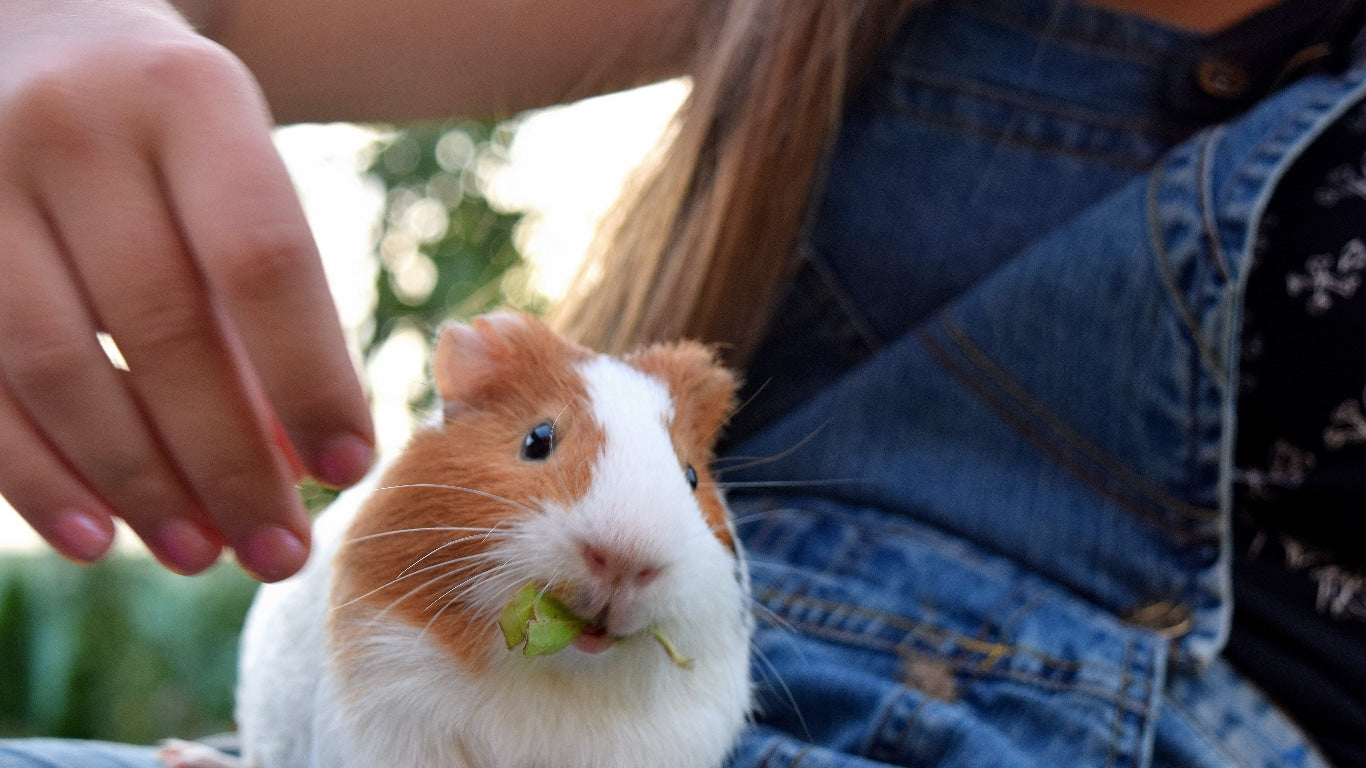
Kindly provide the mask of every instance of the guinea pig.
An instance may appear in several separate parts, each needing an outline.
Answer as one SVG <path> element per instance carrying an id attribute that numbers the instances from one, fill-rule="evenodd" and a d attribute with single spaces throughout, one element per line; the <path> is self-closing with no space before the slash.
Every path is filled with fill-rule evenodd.
<path id="1" fill-rule="evenodd" d="M 736 381 L 704 346 L 689 342 L 653 346 L 623 358 L 601 356 L 562 338 L 530 316 L 504 311 L 444 328 L 437 341 L 433 374 L 443 408 L 441 422 L 418 430 L 407 447 L 362 486 L 344 493 L 316 522 L 315 554 L 299 576 L 261 589 L 248 616 L 241 649 L 237 712 L 245 765 L 255 768 L 708 768 L 721 765 L 751 711 L 749 648 L 753 627 L 743 555 L 725 502 L 709 471 L 714 441 L 733 408 Z M 547 601 L 537 607 L 573 617 L 557 646 L 538 648 L 506 621 L 520 594 Z"/>

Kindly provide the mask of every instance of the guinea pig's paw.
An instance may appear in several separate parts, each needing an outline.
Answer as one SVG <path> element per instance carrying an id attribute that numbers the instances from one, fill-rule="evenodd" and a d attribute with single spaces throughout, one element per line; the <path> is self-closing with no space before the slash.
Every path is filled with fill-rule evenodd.
<path id="1" fill-rule="evenodd" d="M 161 743 L 157 756 L 158 764 L 163 768 L 247 768 L 246 764 L 240 760 L 203 744 L 171 739 Z"/>

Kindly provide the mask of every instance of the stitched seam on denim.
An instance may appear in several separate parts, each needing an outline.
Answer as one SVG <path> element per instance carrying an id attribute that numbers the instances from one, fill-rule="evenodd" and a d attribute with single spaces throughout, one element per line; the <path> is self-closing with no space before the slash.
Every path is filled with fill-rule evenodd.
<path id="1" fill-rule="evenodd" d="M 1014 114 L 1022 111 L 1043 120 L 1064 121 L 1072 128 L 1107 131 L 1157 142 L 1168 143 L 1189 134 L 1188 129 L 1146 119 L 1140 112 L 1130 115 L 1115 115 L 1097 108 L 1085 108 L 1062 101 L 1041 100 L 1037 94 L 1020 95 L 1019 88 L 1001 87 L 960 76 L 950 77 L 913 65 L 902 65 L 888 71 L 894 82 L 878 87 L 877 92 L 885 94 L 881 100 L 894 113 L 926 111 L 904 103 L 898 93 L 886 94 L 887 89 L 913 88 L 944 95 L 956 99 L 967 99 L 987 108 L 1009 110 Z"/>
<path id="2" fill-rule="evenodd" d="M 898 684 L 898 693 L 884 704 L 876 720 L 876 726 L 868 731 L 868 737 L 864 742 L 860 754 L 871 759 L 879 759 L 874 753 L 874 747 L 886 747 L 895 755 L 905 754 L 922 709 L 932 699 L 921 691 Z M 915 702 L 899 727 L 893 728 L 889 722 L 902 701 L 912 695 L 916 698 Z"/>
<path id="3" fill-rule="evenodd" d="M 980 669 L 982 662 L 934 653 L 935 658 L 943 660 L 950 670 L 972 682 L 994 680 L 1007 681 L 1057 693 L 1081 695 L 1123 708 L 1127 711 L 1134 710 L 1136 706 L 1127 701 L 1127 695 L 1112 688 L 1101 685 L 1075 682 L 1064 682 L 1044 676 L 1032 674 L 1011 668 L 1001 668 L 998 662 L 1008 660 L 1010 656 L 999 656 L 992 662 L 997 665 L 993 668 Z M 810 636 L 868 650 L 886 653 L 894 652 L 900 644 L 859 642 L 861 636 L 856 633 L 836 631 L 831 628 L 795 620 L 793 626 L 800 629 Z"/>
<path id="4" fill-rule="evenodd" d="M 1023 111 L 1048 124 L 1049 132 L 1058 135 L 1030 136 L 1016 129 L 1015 123 L 996 120 L 960 118 L 938 104 L 911 103 L 897 94 L 881 93 L 875 106 L 861 109 L 867 114 L 918 120 L 925 124 L 1008 145 L 1085 161 L 1100 162 L 1117 169 L 1145 173 L 1164 150 L 1189 135 L 1189 130 L 1181 126 L 1135 125 L 1134 119 L 1100 120 L 1094 111 L 1068 110 L 1064 108 L 1044 109 L 1036 102 L 1015 101 L 1005 93 L 963 82 L 939 81 L 927 76 L 907 72 L 900 75 L 904 81 L 901 85 L 919 87 L 929 98 L 958 100 L 961 106 L 1011 113 L 1013 120 Z M 1065 141 L 1061 136 L 1072 130 L 1117 134 L 1107 138 L 1105 143 L 1112 144 L 1128 141 L 1160 145 L 1137 155 L 1132 149 L 1103 149 L 1078 146 L 1075 141 Z"/>
<path id="5" fill-rule="evenodd" d="M 1265 196 L 1269 197 L 1279 183 L 1279 178 L 1293 165 L 1294 161 L 1314 139 L 1355 105 L 1366 99 L 1360 92 L 1366 81 L 1366 63 L 1359 61 L 1333 85 L 1317 89 L 1314 98 L 1279 122 L 1276 130 L 1269 133 L 1248 155 L 1246 160 L 1230 174 L 1230 187 L 1243 183 L 1250 183 L 1259 187 L 1271 184 Z M 1255 211 L 1258 220 L 1240 221 L 1239 230 L 1255 232 L 1260 226 L 1259 218 L 1265 211 Z M 1313 136 L 1307 135 L 1316 122 L 1320 124 Z M 1358 59 L 1366 55 L 1359 52 Z M 1294 156 L 1288 154 L 1293 150 Z"/>
<path id="6" fill-rule="evenodd" d="M 758 763 L 758 768 L 768 768 L 768 766 L 774 765 L 773 761 L 781 746 L 781 741 L 777 738 L 772 738 L 771 743 L 767 750 L 762 755 Z"/>
<path id="7" fill-rule="evenodd" d="M 1240 763 L 1238 757 L 1227 750 L 1225 743 L 1226 739 L 1219 737 L 1207 727 L 1205 721 L 1199 717 L 1188 707 L 1175 697 L 1167 697 L 1164 705 L 1184 715 L 1188 726 L 1199 733 L 1204 740 L 1206 745 L 1222 754 L 1232 766 Z M 1279 752 L 1283 749 L 1282 745 L 1275 744 L 1264 738 L 1261 730 L 1256 728 L 1245 729 L 1252 732 L 1260 743 L 1264 746 L 1270 747 L 1270 751 Z M 1304 746 L 1312 748 L 1306 739 Z M 1281 765 L 1296 765 L 1281 761 Z"/>
<path id="8" fill-rule="evenodd" d="M 1202 225 L 1212 260 L 1222 280 L 1227 283 L 1231 278 L 1231 274 L 1221 241 L 1218 235 L 1211 179 L 1211 173 L 1214 153 L 1210 151 L 1202 151 L 1200 161 L 1197 167 L 1197 186 L 1201 202 Z M 1212 136 L 1217 132 L 1222 134 L 1222 129 L 1217 129 L 1205 137 L 1205 141 L 1212 145 Z"/>
<path id="9" fill-rule="evenodd" d="M 840 567 L 839 574 L 844 575 L 854 575 L 859 573 L 859 561 L 854 558 L 866 558 L 867 554 L 866 540 L 866 532 L 857 529 L 854 535 L 846 536 L 839 548 L 826 558 L 826 562 L 836 564 Z"/>
<path id="10" fill-rule="evenodd" d="M 978 638 L 987 642 L 988 632 L 993 630 L 1002 635 L 1006 635 L 1010 633 L 1016 623 L 1032 612 L 1043 596 L 1031 590 L 1024 589 L 1024 585 L 1017 585 L 1005 594 L 998 603 L 988 610 L 987 615 L 1000 615 L 999 606 L 1003 609 L 1009 603 L 1016 603 L 1009 613 L 994 629 L 984 620 L 978 631 Z"/>
<path id="11" fill-rule="evenodd" d="M 869 542 L 872 532 L 859 527 L 857 537 L 851 537 L 851 541 L 855 543 L 852 554 L 846 553 L 837 560 L 831 560 L 841 564 L 843 571 L 851 575 L 856 575 L 863 572 L 863 566 L 872 552 L 877 541 Z"/>
<path id="12" fill-rule="evenodd" d="M 1059 465 L 1074 475 L 1088 487 L 1132 516 L 1170 535 L 1183 545 L 1212 540 L 1213 536 L 1190 532 L 1172 525 L 1160 516 L 1144 509 L 1107 482 L 1107 478 L 1092 471 L 1066 454 L 1058 444 L 1038 431 L 1012 408 L 1003 403 L 976 377 L 952 360 L 944 349 L 927 333 L 922 331 L 919 337 L 930 353 L 949 374 L 962 383 L 1001 418 L 1003 422 L 1017 431 Z"/>
<path id="13" fill-rule="evenodd" d="M 1296 158 L 1319 134 L 1353 107 L 1359 100 L 1350 97 L 1366 82 L 1366 63 L 1358 63 L 1334 83 L 1318 89 L 1311 100 L 1279 122 L 1276 130 L 1268 134 L 1248 156 L 1249 160 L 1241 164 L 1232 178 L 1261 185 L 1270 178 L 1268 164 L 1263 161 L 1268 159 L 1283 172 L 1293 164 L 1293 158 L 1288 158 L 1289 162 L 1275 163 L 1297 145 Z M 1313 136 L 1306 135 L 1315 123 L 1321 123 Z M 1331 119 L 1325 119 L 1329 113 L 1335 113 Z"/>
<path id="14" fill-rule="evenodd" d="M 796 569 L 790 568 L 780 554 L 771 560 L 772 547 L 763 549 L 763 553 L 757 548 L 747 551 L 751 568 L 757 572 L 771 568 L 786 574 L 797 573 L 798 579 L 788 579 L 785 574 L 778 582 L 782 587 L 764 587 L 755 592 L 756 603 L 762 606 L 764 596 L 776 603 L 790 605 L 791 601 L 778 599 L 785 595 L 799 596 L 814 603 L 821 602 L 819 598 L 806 597 L 815 580 L 824 573 L 834 573 L 819 567 Z M 943 551 L 960 562 L 985 563 L 971 548 L 960 548 L 956 542 L 941 540 L 938 535 L 927 536 L 917 528 L 899 523 L 893 519 L 878 519 L 876 531 L 885 532 L 885 537 L 903 538 L 942 548 L 947 545 L 953 549 Z M 924 631 L 916 633 L 906 632 L 895 645 L 910 652 L 919 652 L 907 640 L 922 639 L 932 655 L 938 655 L 933 648 L 933 643 L 946 638 L 969 637 L 972 645 L 984 646 L 1001 645 L 946 628 L 926 619 L 919 620 L 902 617 L 905 622 L 921 627 Z M 829 519 L 830 513 L 803 507 L 777 506 L 770 509 L 782 511 L 782 519 L 775 515 L 768 524 L 772 528 L 793 528 L 782 520 L 819 521 Z M 1097 662 L 1074 663 L 1060 660 L 1061 666 L 1048 664 L 1049 654 L 1022 646 L 1012 646 L 1023 652 L 1015 654 L 1041 658 L 1049 669 L 1061 672 L 1072 672 L 1084 666 L 1118 672 L 1119 668 Z M 1021 605 L 1029 605 L 1041 599 L 1048 599 L 1048 594 L 1038 595 L 1036 589 L 1024 589 L 1025 585 L 1016 585 L 1013 593 L 1020 592 L 1028 599 Z M 776 626 L 787 629 L 794 628 L 778 611 L 764 607 Z M 805 530 L 797 530 L 779 534 L 779 541 L 789 542 L 804 535 Z M 861 531 L 872 532 L 873 527 L 864 520 L 853 524 Z M 837 574 L 861 579 L 863 574 Z M 843 606 L 841 602 L 823 601 L 828 605 Z M 834 612 L 826 612 L 825 619 L 835 616 Z M 1168 647 L 1175 652 L 1179 647 L 1174 643 Z M 871 615 L 877 616 L 882 614 L 869 608 Z M 1151 689 L 1151 682 L 1145 679 L 1145 686 Z M 859 614 L 849 614 L 852 618 L 857 618 Z M 869 646 L 879 650 L 884 646 Z M 884 622 L 895 628 L 895 624 Z"/>
<path id="15" fill-rule="evenodd" d="M 880 516 L 876 524 L 876 529 L 890 537 L 910 540 L 946 552 L 955 560 L 977 566 L 982 566 L 990 560 L 971 546 L 941 532 L 927 534 L 915 526 L 907 525 L 895 519 Z M 807 522 L 821 522 L 831 519 L 831 513 L 824 508 L 798 507 L 785 503 L 774 505 L 771 511 L 780 512 L 783 517 L 773 519 L 772 526 L 776 528 L 790 528 L 788 521 L 794 518 Z M 756 548 L 754 553 L 758 562 L 768 565 L 781 565 L 782 561 L 768 560 L 759 556 Z M 782 541 L 786 543 L 802 536 L 804 532 L 795 532 L 790 535 L 784 534 Z M 848 524 L 846 515 L 842 511 L 834 516 L 843 524 Z M 857 524 L 860 528 L 867 529 L 874 527 L 872 523 L 861 520 Z M 772 552 L 776 547 L 765 547 L 764 553 Z"/>
<path id="16" fill-rule="evenodd" d="M 886 346 L 886 341 L 875 331 L 836 275 L 829 267 L 821 254 L 809 245 L 803 248 L 803 259 L 810 266 L 815 277 L 821 281 L 823 287 L 827 290 L 849 325 L 866 347 L 866 352 L 870 354 Z"/>
<path id="17" fill-rule="evenodd" d="M 1131 712 L 1135 717 L 1134 731 L 1140 735 L 1147 730 L 1147 725 L 1153 718 L 1153 710 L 1156 705 L 1154 694 L 1155 679 L 1154 674 L 1154 665 L 1148 663 L 1143 666 L 1144 673 L 1136 676 L 1132 674 L 1139 661 L 1132 656 L 1134 644 L 1130 643 L 1126 648 L 1125 663 L 1125 682 L 1126 700 L 1134 701 L 1133 697 L 1126 695 L 1135 678 L 1142 682 L 1142 689 L 1138 701 L 1138 705 L 1124 710 L 1119 713 L 1118 725 L 1122 724 L 1124 718 Z M 1142 753 L 1141 749 L 1137 749 L 1130 753 L 1130 759 L 1125 765 L 1134 768 L 1138 767 L 1138 759 Z M 1151 662 L 1150 656 L 1145 659 Z"/>
<path id="18" fill-rule="evenodd" d="M 1064 34 L 1059 31 L 1051 18 L 1049 24 L 1035 24 L 1028 18 L 999 7 L 989 7 L 984 3 L 968 1 L 961 4 L 965 9 L 986 20 L 1043 35 L 1050 41 L 1075 47 L 1089 52 L 1101 54 L 1114 59 L 1158 66 L 1165 60 L 1166 52 L 1157 50 L 1143 51 L 1125 51 L 1078 34 Z"/>
<path id="19" fill-rule="evenodd" d="M 1222 739 L 1216 736 L 1195 713 L 1178 701 L 1173 700 L 1167 703 L 1171 708 L 1180 712 L 1187 717 L 1187 725 L 1200 734 L 1204 739 L 1207 745 L 1222 754 L 1232 766 L 1240 762 L 1237 757 L 1228 751 Z"/>
<path id="20" fill-rule="evenodd" d="M 1110 748 L 1107 753 L 1106 768 L 1116 768 L 1117 751 L 1123 734 L 1123 719 L 1127 711 L 1125 707 L 1117 706 L 1114 718 Z M 1126 694 L 1131 683 L 1131 660 L 1133 652 L 1133 642 L 1126 643 L 1122 664 L 1122 677 L 1120 687 Z"/>
<path id="21" fill-rule="evenodd" d="M 1143 683 L 1142 696 L 1143 705 L 1136 712 L 1138 719 L 1135 727 L 1138 732 L 1143 733 L 1148 729 L 1148 723 L 1155 722 L 1156 708 L 1160 706 L 1157 700 L 1156 689 L 1157 681 L 1155 675 L 1156 665 L 1152 665 L 1141 678 Z M 1176 646 L 1175 641 L 1168 644 L 1169 649 Z M 1136 753 L 1136 758 L 1142 753 Z M 1149 663 L 1153 659 L 1149 657 Z M 1137 759 L 1135 763 L 1137 768 Z"/>
<path id="22" fill-rule="evenodd" d="M 802 607 L 811 610 L 824 618 L 845 617 L 878 622 L 898 632 L 901 636 L 898 641 L 876 641 L 865 634 L 835 630 L 826 624 L 806 619 L 789 619 L 793 625 L 829 631 L 833 634 L 855 638 L 850 644 L 872 650 L 885 651 L 905 646 L 904 640 L 913 639 L 919 641 L 922 649 L 932 652 L 940 644 L 948 642 L 968 654 L 996 658 L 1020 656 L 1034 659 L 1053 671 L 1071 673 L 1088 666 L 1118 672 L 1119 668 L 1095 662 L 1068 661 L 1056 658 L 1045 652 L 1025 646 L 995 642 L 985 642 L 966 634 L 945 627 L 887 611 L 815 597 L 789 589 L 765 586 L 758 591 L 757 597 L 770 605 L 771 610 L 787 609 L 786 614 Z M 966 659 L 960 669 L 969 669 Z M 972 665 L 980 664 L 981 660 L 973 660 Z"/>
<path id="23" fill-rule="evenodd" d="M 1128 692 L 1105 686 L 1075 681 L 1067 682 L 1001 665 L 1015 657 L 1028 658 L 1050 672 L 1073 675 L 1084 669 L 1098 670 L 1117 675 L 1124 673 L 1123 669 L 1097 661 L 1067 661 L 1032 647 L 1002 643 L 985 643 L 962 633 L 911 619 L 902 615 L 858 605 L 840 603 L 770 587 L 757 591 L 756 597 L 764 602 L 790 626 L 807 634 L 862 649 L 888 653 L 907 646 L 907 639 L 917 643 L 920 647 L 910 646 L 944 661 L 954 671 L 974 680 L 989 679 L 1010 680 L 1060 692 L 1077 692 L 1114 703 L 1128 700 Z M 881 639 L 816 620 L 794 617 L 794 612 L 817 612 L 822 618 L 845 618 L 877 622 L 901 634 L 899 640 Z M 953 647 L 953 654 L 946 654 L 937 650 L 946 643 Z"/>
<path id="24" fill-rule="evenodd" d="M 914 726 L 919 722 L 922 710 L 931 701 L 930 697 L 922 695 L 906 718 L 901 730 L 897 745 L 898 754 L 905 753 L 914 731 Z"/>
<path id="25" fill-rule="evenodd" d="M 963 329 L 944 316 L 940 323 L 946 335 L 973 368 L 986 377 L 985 383 L 958 366 L 927 332 L 922 331 L 919 336 L 937 360 L 957 378 L 979 393 L 980 397 L 1024 436 L 1082 479 L 1100 485 L 1092 487 L 1124 508 L 1145 519 L 1150 519 L 1164 529 L 1193 540 L 1202 540 L 1207 534 L 1178 528 L 1135 505 L 1134 501 L 1146 501 L 1173 515 L 1192 522 L 1203 523 L 1217 517 L 1219 511 L 1189 503 L 1147 482 L 1116 459 L 1075 431 L 1062 419 L 1030 394 L 1027 389 L 1002 369 L 974 344 Z M 1051 434 L 1045 435 L 992 394 L 997 392 L 1020 407 Z M 1105 471 L 1104 475 L 1085 466 L 1063 451 L 1070 450 Z M 995 388 L 987 389 L 987 381 Z"/>
<path id="26" fill-rule="evenodd" d="M 900 741 L 900 739 L 883 739 L 883 733 L 891 731 L 890 721 L 897 706 L 898 697 L 893 697 L 884 704 L 873 722 L 873 726 L 868 730 L 868 734 L 861 747 L 860 754 L 864 756 L 871 756 L 876 746 L 887 744 L 893 741 Z"/>
<path id="27" fill-rule="evenodd" d="M 1155 254 L 1157 265 L 1168 294 L 1181 321 L 1186 327 L 1203 363 L 1218 380 L 1226 385 L 1227 371 L 1213 349 L 1207 343 L 1193 311 L 1190 307 L 1176 277 L 1161 229 L 1162 220 L 1157 199 L 1158 186 L 1164 175 L 1162 165 L 1152 172 L 1148 186 L 1146 201 L 1150 238 Z M 1201 163 L 1205 153 L 1210 152 L 1213 144 L 1212 138 L 1219 130 L 1207 132 L 1201 143 Z"/>
<path id="28" fill-rule="evenodd" d="M 1148 169 L 1149 164 L 1141 161 L 1135 162 L 1131 154 L 1115 154 L 1077 150 L 1060 144 L 1026 140 L 1002 130 L 993 130 L 970 122 L 948 119 L 919 110 L 901 109 L 898 114 L 917 119 L 925 124 L 954 131 L 964 135 L 993 141 L 1037 152 L 1043 152 L 1084 161 L 1099 162 L 1118 170 L 1140 172 Z"/>

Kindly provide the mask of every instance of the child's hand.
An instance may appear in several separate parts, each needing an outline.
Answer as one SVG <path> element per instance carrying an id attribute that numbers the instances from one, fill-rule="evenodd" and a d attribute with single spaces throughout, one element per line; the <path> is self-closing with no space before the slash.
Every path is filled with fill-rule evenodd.
<path id="1" fill-rule="evenodd" d="M 307 471 L 336 486 L 356 481 L 369 462 L 372 434 L 366 403 L 344 344 L 312 238 L 270 136 L 271 120 L 251 74 L 231 54 L 195 33 L 169 6 L 155 0 L 0 0 L 0 493 L 59 551 L 80 562 L 98 559 L 110 543 L 112 516 L 124 518 L 166 566 L 179 572 L 196 573 L 213 563 L 226 543 L 248 571 L 266 580 L 284 578 L 302 566 L 307 552 L 308 520 L 296 492 L 291 443 Z M 108 332 L 126 359 L 127 371 L 112 366 L 95 333 Z"/>

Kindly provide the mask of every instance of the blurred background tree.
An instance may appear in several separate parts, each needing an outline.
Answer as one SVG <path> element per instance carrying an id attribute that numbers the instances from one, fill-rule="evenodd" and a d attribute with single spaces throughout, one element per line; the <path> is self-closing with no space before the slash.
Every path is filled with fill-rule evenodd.
<path id="1" fill-rule="evenodd" d="M 170 736 L 194 737 L 230 729 L 237 636 L 256 585 L 231 566 L 221 566 L 194 580 L 174 576 L 144 557 L 118 555 L 95 567 L 79 568 L 45 552 L 0 557 L 0 737 L 38 735 L 148 743 Z M 493 208 L 486 193 L 487 181 L 505 159 L 515 125 L 466 123 L 412 127 L 387 134 L 376 144 L 367 172 L 382 182 L 387 193 L 376 239 L 376 299 L 372 316 L 360 333 L 361 353 L 367 364 L 396 333 L 414 332 L 424 339 L 450 317 L 468 317 L 506 303 L 536 312 L 546 303 L 529 288 L 528 273 L 511 237 L 520 215 Z M 309 485 L 302 490 L 312 509 L 320 508 L 333 494 Z M 424 408 L 431 394 L 415 393 L 415 408 Z"/>
<path id="2" fill-rule="evenodd" d="M 492 175 L 507 162 L 508 147 L 516 126 L 506 122 L 491 127 L 474 122 L 454 125 L 409 128 L 386 141 L 367 170 L 382 181 L 387 191 L 384 216 L 378 238 L 379 272 L 373 326 L 362 348 L 367 359 L 399 329 L 412 328 L 428 339 L 437 326 L 451 318 L 468 318 L 504 304 L 536 312 L 544 310 L 544 300 L 532 293 L 522 259 L 513 242 L 513 233 L 521 215 L 497 210 L 489 202 L 485 189 Z"/>

